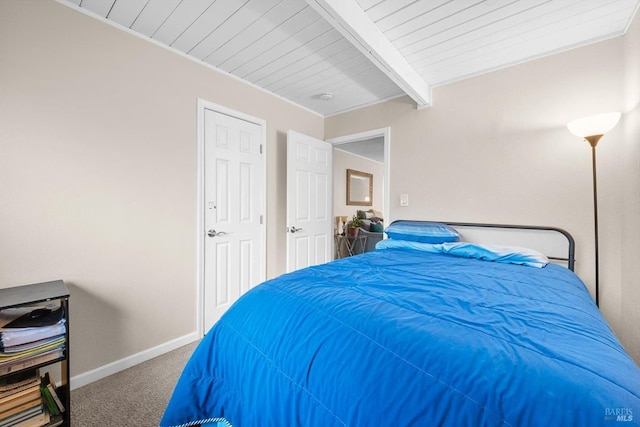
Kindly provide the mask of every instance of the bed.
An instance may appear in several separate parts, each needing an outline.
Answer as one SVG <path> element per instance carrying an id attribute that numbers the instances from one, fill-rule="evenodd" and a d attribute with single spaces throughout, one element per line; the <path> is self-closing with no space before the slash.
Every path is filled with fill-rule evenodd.
<path id="1" fill-rule="evenodd" d="M 388 238 L 374 251 L 286 274 L 257 286 L 240 298 L 204 337 L 182 373 L 161 422 L 161 427 L 206 425 L 235 426 L 571 426 L 637 425 L 640 417 L 640 369 L 627 354 L 600 313 L 583 283 L 573 272 L 573 239 L 565 231 L 544 227 L 536 231 L 549 232 L 568 241 L 566 254 L 552 259 L 534 250 L 461 242 L 458 230 L 443 223 L 397 222 L 387 228 Z M 451 230 L 459 236 L 450 240 L 433 232 L 434 226 Z M 422 227 L 433 229 L 412 235 L 406 231 Z M 571 269 L 554 263 L 563 260 Z M 509 231 L 517 226 L 499 226 Z"/>

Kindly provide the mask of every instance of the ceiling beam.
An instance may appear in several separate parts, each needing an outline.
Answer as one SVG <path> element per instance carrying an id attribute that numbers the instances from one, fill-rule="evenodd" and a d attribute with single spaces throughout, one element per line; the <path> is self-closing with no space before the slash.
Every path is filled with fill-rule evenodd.
<path id="1" fill-rule="evenodd" d="M 417 103 L 418 108 L 426 107 L 431 105 L 431 88 L 386 37 L 358 4 L 355 0 L 305 0 L 312 7 L 361 52 L 368 58 L 409 96 Z"/>

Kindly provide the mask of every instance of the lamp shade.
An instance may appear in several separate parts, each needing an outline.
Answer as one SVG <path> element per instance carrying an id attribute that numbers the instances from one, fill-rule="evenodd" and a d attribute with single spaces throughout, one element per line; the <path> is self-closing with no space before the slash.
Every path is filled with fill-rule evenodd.
<path id="1" fill-rule="evenodd" d="M 621 116 L 621 112 L 611 112 L 587 117 L 575 120 L 567 124 L 569 131 L 575 135 L 583 138 L 585 137 L 597 135 L 604 135 L 615 127 Z"/>

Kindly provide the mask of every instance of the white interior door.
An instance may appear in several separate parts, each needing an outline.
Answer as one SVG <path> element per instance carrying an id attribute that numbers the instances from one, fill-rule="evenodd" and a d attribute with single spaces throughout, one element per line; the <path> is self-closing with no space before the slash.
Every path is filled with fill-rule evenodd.
<path id="1" fill-rule="evenodd" d="M 324 263 L 332 260 L 333 237 L 332 214 L 332 144 L 292 131 L 288 131 L 287 146 L 287 268 L 288 272 L 309 266 Z"/>
<path id="2" fill-rule="evenodd" d="M 262 157 L 262 128 L 258 124 L 216 111 L 204 108 L 204 234 L 204 322 L 204 332 L 208 331 L 233 302 L 252 287 L 264 280 L 264 226 L 263 222 L 264 190 L 264 163 Z"/>

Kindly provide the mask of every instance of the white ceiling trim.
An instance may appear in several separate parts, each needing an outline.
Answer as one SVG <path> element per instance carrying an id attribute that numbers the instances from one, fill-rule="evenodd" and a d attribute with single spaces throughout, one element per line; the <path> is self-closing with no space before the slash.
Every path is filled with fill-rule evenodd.
<path id="1" fill-rule="evenodd" d="M 305 0 L 311 6 L 373 63 L 417 103 L 418 108 L 431 106 L 431 88 L 386 37 L 358 4 L 353 0 Z"/>
<path id="2" fill-rule="evenodd" d="M 339 151 L 358 158 L 362 159 L 382 165 L 384 165 L 384 161 L 376 160 L 372 159 L 372 158 L 362 154 L 359 154 L 344 148 L 341 148 L 341 145 L 335 145 L 334 148 L 335 151 Z M 346 145 L 349 143 L 344 143 L 346 144 L 342 144 L 342 145 Z"/>
<path id="3" fill-rule="evenodd" d="M 333 117 L 338 115 L 365 108 L 371 106 L 379 104 L 392 100 L 408 96 L 406 93 L 401 93 L 401 94 L 379 99 L 366 103 L 361 104 L 344 109 L 340 110 L 324 115 L 324 118 L 328 118 Z"/>

